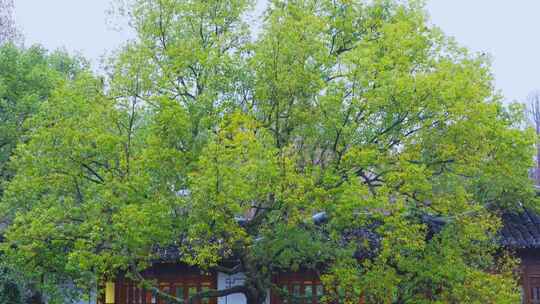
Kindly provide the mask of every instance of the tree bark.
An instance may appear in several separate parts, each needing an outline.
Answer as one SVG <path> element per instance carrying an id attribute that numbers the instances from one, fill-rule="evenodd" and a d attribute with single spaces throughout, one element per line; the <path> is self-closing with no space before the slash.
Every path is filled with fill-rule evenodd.
<path id="1" fill-rule="evenodd" d="M 264 304 L 266 299 L 266 292 L 254 291 L 252 292 L 248 292 L 246 295 L 246 303 L 249 304 Z"/>

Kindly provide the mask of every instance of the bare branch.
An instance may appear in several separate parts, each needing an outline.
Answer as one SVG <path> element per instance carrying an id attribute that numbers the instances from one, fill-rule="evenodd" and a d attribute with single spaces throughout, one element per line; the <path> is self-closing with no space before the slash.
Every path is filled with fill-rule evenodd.
<path id="1" fill-rule="evenodd" d="M 529 120 L 535 129 L 537 136 L 540 136 L 540 89 L 531 93 L 528 98 L 526 112 Z M 538 186 L 540 183 L 540 143 L 537 139 L 537 143 L 536 150 L 537 148 L 536 157 L 536 167 L 534 171 L 534 178 Z"/>
<path id="2" fill-rule="evenodd" d="M 9 42 L 15 42 L 19 37 L 19 33 L 16 28 L 14 18 L 13 19 L 14 4 L 13 0 L 0 0 L 0 45 Z"/>
<path id="3" fill-rule="evenodd" d="M 242 285 L 238 285 L 240 286 L 235 286 L 227 289 L 221 290 L 209 290 L 200 292 L 194 295 L 189 299 L 188 303 L 190 304 L 194 304 L 198 302 L 200 300 L 204 298 L 211 298 L 224 297 L 232 294 L 236 294 L 240 293 L 243 294 L 247 294 L 247 288 Z"/>

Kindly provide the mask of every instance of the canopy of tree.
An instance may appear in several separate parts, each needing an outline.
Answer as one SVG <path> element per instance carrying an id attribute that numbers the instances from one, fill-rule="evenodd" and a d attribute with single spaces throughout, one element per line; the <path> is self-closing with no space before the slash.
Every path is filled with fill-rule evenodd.
<path id="1" fill-rule="evenodd" d="M 24 123 L 39 110 L 41 103 L 48 99 L 52 91 L 62 83 L 74 79 L 77 74 L 86 69 L 87 65 L 83 59 L 69 56 L 64 52 L 60 51 L 49 53 L 42 48 L 37 46 L 26 49 L 7 43 L 0 47 L 0 199 L 3 193 L 3 187 L 13 176 L 13 171 L 8 168 L 8 162 L 17 144 L 25 139 L 24 135 L 29 129 Z M 0 257 L 0 303 L 18 303 L 16 299 L 22 299 L 32 295 L 33 287 L 25 285 L 24 277 L 16 272 L 7 262 Z M 5 227 L 5 218 L 0 219 L 0 233 Z"/>
<path id="2" fill-rule="evenodd" d="M 0 173 L 0 179 L 7 180 L 10 176 L 10 172 L 8 172 L 7 163 L 17 143 L 25 131 L 24 121 L 37 111 L 41 103 L 49 98 L 51 91 L 61 83 L 74 78 L 76 74 L 85 69 L 86 64 L 83 59 L 70 57 L 65 53 L 60 51 L 49 53 L 37 46 L 26 49 L 21 49 L 10 43 L 0 47 Z M 0 185 L 0 195 L 2 188 Z"/>
<path id="3" fill-rule="evenodd" d="M 246 273 L 245 285 L 219 293 L 243 292 L 250 303 L 262 304 L 273 273 L 286 269 L 318 269 L 330 291 L 326 297 L 352 303 L 362 294 L 369 303 L 516 303 L 520 292 L 512 272 L 514 264 L 496 246 L 500 210 L 520 202 L 533 202 L 533 187 L 527 173 L 533 162 L 534 133 L 521 128 L 523 121 L 521 108 L 503 106 L 495 91 L 488 59 L 468 53 L 430 24 L 420 1 L 271 0 L 259 27 L 248 27 L 245 16 L 254 10 L 250 0 L 218 1 L 136 0 L 127 8 L 138 36 L 111 60 L 107 83 L 86 72 L 58 84 L 37 113 L 25 122 L 25 140 L 18 145 L 10 166 L 15 174 L 5 191 L 0 210 L 9 225 L 3 250 L 9 262 L 45 285 L 55 285 L 69 278 L 81 286 L 95 286 L 97 278 L 110 278 L 123 271 L 137 280 L 140 272 L 156 257 L 156 247 L 173 247 L 181 253 L 179 260 L 206 269 Z M 426 216 L 446 218 L 446 225 L 434 235 L 422 221 Z M 312 222 L 312 214 L 325 211 L 329 221 L 317 226 Z M 373 254 L 358 260 L 354 253 L 362 249 Z M 379 242 L 369 242 L 366 235 L 377 234 Z M 193 297 L 216 296 L 217 292 L 209 291 Z"/>

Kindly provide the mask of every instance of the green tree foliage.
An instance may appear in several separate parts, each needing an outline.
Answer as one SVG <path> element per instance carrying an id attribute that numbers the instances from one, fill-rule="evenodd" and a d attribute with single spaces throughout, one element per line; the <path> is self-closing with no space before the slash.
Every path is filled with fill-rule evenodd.
<path id="1" fill-rule="evenodd" d="M 25 131 L 24 122 L 36 112 L 42 102 L 48 98 L 52 90 L 59 84 L 72 78 L 82 70 L 86 68 L 86 63 L 80 58 L 74 58 L 61 51 L 49 53 L 41 47 L 36 46 L 26 49 L 19 48 L 12 44 L 6 44 L 0 48 L 0 180 L 7 180 L 11 175 L 6 165 L 16 145 L 20 140 Z M 0 194 L 2 189 L 0 185 Z"/>
<path id="2" fill-rule="evenodd" d="M 80 284 L 95 284 L 95 279 L 126 272 L 134 278 L 155 258 L 159 248 L 175 247 L 183 261 L 206 269 L 246 273 L 245 285 L 228 290 L 203 292 L 193 298 L 243 292 L 250 303 L 263 303 L 273 274 L 286 269 L 318 269 L 329 288 L 326 297 L 354 303 L 361 294 L 370 303 L 516 303 L 519 291 L 512 274 L 513 261 L 501 257 L 495 241 L 500 224 L 499 212 L 519 202 L 532 202 L 533 190 L 527 172 L 532 163 L 534 133 L 522 130 L 521 108 L 504 107 L 494 89 L 488 60 L 464 50 L 429 24 L 425 11 L 418 1 L 271 0 L 258 34 L 252 34 L 243 20 L 254 4 L 247 0 L 215 1 L 138 0 L 129 8 L 139 37 L 128 45 L 111 61 L 110 84 L 106 87 L 92 75 L 83 75 L 58 87 L 28 124 L 28 140 L 19 145 L 11 166 L 17 171 L 2 201 L 2 214 L 11 220 L 4 251 L 29 271 L 53 283 L 63 276 L 74 278 Z M 311 215 L 325 211 L 329 221 L 315 226 Z M 430 224 L 434 217 L 446 223 L 439 229 Z M 225 270 L 223 261 L 237 265 Z"/>
<path id="3" fill-rule="evenodd" d="M 7 43 L 0 46 L 0 198 L 2 197 L 4 186 L 13 176 L 13 172 L 8 166 L 8 162 L 17 144 L 25 140 L 24 136 L 29 129 L 24 123 L 38 112 L 41 105 L 50 96 L 52 89 L 64 82 L 71 80 L 78 73 L 87 68 L 84 59 L 68 56 L 64 51 L 48 52 L 41 47 L 35 46 L 26 49 Z M 13 265 L 6 261 L 0 255 L 0 295 L 11 299 L 3 299 L 2 303 L 17 303 L 15 298 L 25 299 L 33 289 L 23 284 L 24 280 L 17 270 L 11 269 Z M 0 216 L 0 240 L 6 223 L 10 219 Z M 14 286 L 19 286 L 22 290 L 17 290 Z"/>

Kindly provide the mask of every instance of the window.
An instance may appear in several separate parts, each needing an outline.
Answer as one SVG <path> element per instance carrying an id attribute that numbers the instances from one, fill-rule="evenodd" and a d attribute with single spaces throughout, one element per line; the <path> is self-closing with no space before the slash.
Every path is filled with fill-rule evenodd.
<path id="1" fill-rule="evenodd" d="M 203 284 L 202 287 L 202 292 L 207 291 L 211 289 L 209 284 Z M 202 299 L 202 304 L 210 304 L 210 300 L 209 298 L 206 298 Z"/>
<path id="2" fill-rule="evenodd" d="M 529 277 L 529 295 L 530 299 L 529 303 L 532 304 L 540 304 L 540 277 Z"/>
<path id="3" fill-rule="evenodd" d="M 184 286 L 176 284 L 175 287 L 175 296 L 179 298 L 185 298 L 185 293 L 186 291 Z"/>
<path id="4" fill-rule="evenodd" d="M 292 273 L 280 274 L 274 278 L 274 284 L 281 287 L 279 289 L 272 292 L 271 299 L 271 304 L 320 304 L 324 295 L 324 288 L 318 276 L 314 273 L 305 272 L 307 273 Z M 358 300 L 359 304 L 364 303 L 362 298 Z"/>
<path id="5" fill-rule="evenodd" d="M 216 288 L 215 276 L 203 275 L 180 274 L 177 276 L 172 276 L 165 278 L 158 279 L 160 291 L 187 301 L 190 297 L 202 291 Z M 125 280 L 120 280 L 117 283 L 117 302 L 114 304 L 165 304 L 169 302 L 155 293 L 141 288 L 132 282 Z M 198 304 L 216 304 L 218 300 L 205 298 L 201 300 Z"/>
<path id="6" fill-rule="evenodd" d="M 304 273 L 306 274 L 283 274 L 276 277 L 274 281 L 279 286 L 281 286 L 280 290 L 275 291 L 272 293 L 271 302 L 273 304 L 316 304 L 321 303 L 321 299 L 323 295 L 323 287 L 317 276 L 314 274 Z"/>

